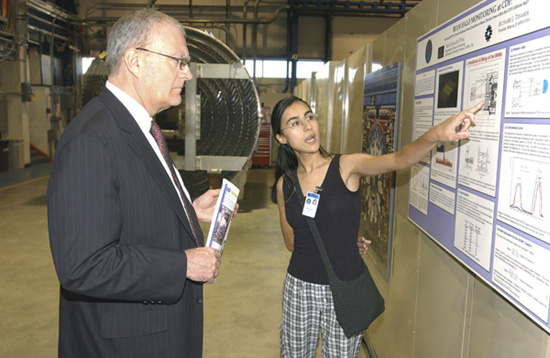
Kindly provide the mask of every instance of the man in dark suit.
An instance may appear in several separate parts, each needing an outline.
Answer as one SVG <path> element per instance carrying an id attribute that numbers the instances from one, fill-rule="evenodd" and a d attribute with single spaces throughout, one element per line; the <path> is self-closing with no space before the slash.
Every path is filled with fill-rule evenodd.
<path id="1" fill-rule="evenodd" d="M 147 9 L 138 11 L 120 19 L 113 27 L 108 40 L 106 65 L 109 71 L 108 81 L 101 94 L 88 103 L 66 129 L 58 145 L 48 189 L 48 215 L 51 250 L 60 282 L 59 357 L 101 357 L 201 357 L 203 329 L 203 283 L 212 283 L 219 272 L 220 254 L 217 250 L 204 247 L 202 233 L 195 219 L 210 221 L 219 190 L 208 191 L 191 203 L 177 170 L 173 171 L 172 162 L 166 159 L 150 131 L 153 116 L 163 110 L 180 103 L 183 83 L 192 78 L 188 65 L 189 55 L 182 26 L 174 19 L 156 11 Z"/>

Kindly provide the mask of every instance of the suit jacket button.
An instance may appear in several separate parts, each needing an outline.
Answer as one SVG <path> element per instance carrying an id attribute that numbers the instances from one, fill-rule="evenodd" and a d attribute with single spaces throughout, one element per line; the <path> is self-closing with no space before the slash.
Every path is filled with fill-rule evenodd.
<path id="1" fill-rule="evenodd" d="M 199 296 L 196 301 L 198 304 L 202 304 L 203 303 L 203 299 L 202 296 Z"/>

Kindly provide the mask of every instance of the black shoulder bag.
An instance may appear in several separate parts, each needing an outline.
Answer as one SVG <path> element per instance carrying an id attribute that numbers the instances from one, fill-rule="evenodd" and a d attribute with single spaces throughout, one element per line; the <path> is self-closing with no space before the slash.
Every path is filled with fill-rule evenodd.
<path id="1" fill-rule="evenodd" d="M 385 307 L 384 300 L 374 282 L 365 263 L 363 262 L 364 270 L 358 278 L 350 281 L 343 281 L 339 279 L 333 269 L 314 220 L 310 217 L 306 217 L 309 226 L 318 248 L 327 273 L 332 293 L 336 315 L 338 320 L 344 331 L 345 335 L 349 338 L 367 329 L 372 322 L 384 311 Z M 304 198 L 295 170 L 292 173 L 296 194 L 302 207 L 304 206 Z"/>

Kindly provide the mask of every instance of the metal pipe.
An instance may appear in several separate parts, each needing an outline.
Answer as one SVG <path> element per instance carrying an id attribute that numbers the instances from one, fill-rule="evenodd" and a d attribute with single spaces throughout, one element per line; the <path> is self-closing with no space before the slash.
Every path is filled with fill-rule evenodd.
<path id="1" fill-rule="evenodd" d="M 286 70 L 286 74 L 285 87 L 282 91 L 282 93 L 286 93 L 289 89 L 289 77 L 290 79 L 289 67 L 288 65 L 290 60 L 291 54 L 291 44 L 292 38 L 291 40 L 292 26 L 292 16 L 293 12 L 291 11 L 287 11 L 287 18 L 286 45 L 286 59 L 287 63 Z"/>
<path id="2" fill-rule="evenodd" d="M 126 11 L 142 9 L 144 5 L 140 3 L 94 3 L 86 11 L 87 16 L 102 9 L 113 10 Z M 224 14 L 228 12 L 232 13 L 236 13 L 242 10 L 242 6 L 221 6 L 220 5 L 216 6 L 193 4 L 193 15 L 206 12 L 209 13 L 215 13 Z M 155 9 L 167 13 L 184 12 L 189 15 L 189 5 L 159 4 L 155 4 Z M 279 5 L 273 5 L 265 6 L 264 9 L 275 9 L 282 5 L 278 4 Z"/>
<path id="3" fill-rule="evenodd" d="M 28 6 L 33 8 L 53 17 L 57 17 L 77 23 L 81 23 L 82 19 L 77 15 L 73 15 L 61 8 L 49 3 L 37 0 L 28 0 Z"/>
<path id="4" fill-rule="evenodd" d="M 199 23 L 201 24 L 218 23 L 251 24 L 257 23 L 258 24 L 268 24 L 274 22 L 282 10 L 287 10 L 291 7 L 287 6 L 282 6 L 273 13 L 265 18 L 255 19 L 234 19 L 222 18 L 200 19 L 181 19 L 176 16 L 167 12 L 166 13 L 174 17 L 179 21 L 183 23 Z M 119 18 L 118 17 L 100 18 L 91 17 L 83 20 L 88 25 L 103 25 L 116 22 Z"/>
<path id="5" fill-rule="evenodd" d="M 253 79 L 255 82 L 256 78 L 256 73 L 257 51 L 257 23 L 254 23 L 253 26 L 252 40 L 253 62 Z M 254 19 L 258 19 L 258 6 L 261 0 L 256 0 L 254 6 Z"/>
<path id="6" fill-rule="evenodd" d="M 25 46 L 27 37 L 27 28 L 28 22 L 27 20 L 28 16 L 27 1 L 23 0 L 15 3 L 15 24 L 14 28 L 15 28 L 14 32 L 15 36 L 14 38 L 17 43 L 21 46 Z"/>
<path id="7" fill-rule="evenodd" d="M 54 58 L 55 60 L 54 51 L 54 46 L 55 42 L 54 38 L 55 32 L 55 23 L 58 17 L 54 17 L 51 23 L 52 27 L 51 33 L 50 50 L 50 66 L 51 78 L 52 82 L 51 84 L 52 86 L 56 84 L 55 81 L 55 63 Z M 52 114 L 56 113 L 54 112 L 53 103 L 54 102 L 52 99 Z"/>
<path id="8" fill-rule="evenodd" d="M 10 36 L 14 37 L 15 35 L 14 33 L 10 32 L 8 32 L 0 30 L 0 37 L 1 35 L 6 36 Z"/>
<path id="9" fill-rule="evenodd" d="M 230 0 L 226 0 L 226 5 L 225 14 L 226 18 L 229 18 L 231 13 L 230 10 L 231 7 Z M 226 43 L 227 43 L 229 39 L 227 34 L 229 33 L 230 29 L 230 28 L 229 24 L 225 24 L 225 27 L 227 31 L 225 32 L 226 34 Z"/>
<path id="10" fill-rule="evenodd" d="M 16 59 L 14 56 L 17 48 L 17 44 L 15 42 L 11 41 L 8 42 L 10 42 L 10 46 L 7 54 L 0 54 L 0 60 L 10 59 L 14 60 Z M 4 40 L 6 39 L 0 38 L 0 40 Z"/>
<path id="11" fill-rule="evenodd" d="M 255 19 L 214 19 L 216 18 L 210 19 L 198 19 L 178 20 L 182 22 L 197 23 L 233 23 L 240 24 L 244 23 L 249 24 L 268 24 L 274 22 L 282 10 L 286 10 L 290 8 L 289 6 L 283 6 L 278 8 L 275 12 L 268 16 L 263 18 Z"/>
<path id="12" fill-rule="evenodd" d="M 57 20 L 51 21 L 45 19 L 29 13 L 28 16 L 28 17 L 33 19 L 46 25 L 51 25 L 54 27 L 54 31 L 56 29 L 62 30 L 66 32 L 68 32 L 68 28 L 66 27 L 62 27 L 61 25 L 55 24 L 55 21 Z M 54 18 L 55 19 L 59 19 L 56 15 Z"/>
<path id="13" fill-rule="evenodd" d="M 42 33 L 44 34 L 51 35 L 51 32 L 49 32 L 43 29 L 35 27 L 31 25 L 29 25 L 26 27 L 30 30 Z M 69 38 L 61 35 L 56 34 L 52 35 L 56 38 L 61 39 L 65 41 L 69 41 Z"/>
<path id="14" fill-rule="evenodd" d="M 247 36 L 247 27 L 246 23 L 243 23 L 243 55 L 242 53 L 243 64 L 245 64 L 246 60 L 246 56 Z M 247 8 L 249 0 L 245 0 L 243 6 L 243 19 L 247 19 Z"/>
<path id="15" fill-rule="evenodd" d="M 225 32 L 227 37 L 228 37 L 227 45 L 230 47 L 232 47 L 229 45 L 233 45 L 233 49 L 236 45 L 236 40 L 232 33 L 231 35 L 230 29 L 227 29 L 226 27 L 215 25 L 211 25 L 207 28 L 212 28 L 220 30 Z M 205 26 L 204 26 L 205 30 L 207 27 Z"/>

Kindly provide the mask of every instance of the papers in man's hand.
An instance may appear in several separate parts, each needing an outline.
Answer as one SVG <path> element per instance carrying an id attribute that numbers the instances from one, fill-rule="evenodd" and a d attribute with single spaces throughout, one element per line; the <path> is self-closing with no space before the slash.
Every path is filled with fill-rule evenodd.
<path id="1" fill-rule="evenodd" d="M 218 197 L 214 213 L 212 219 L 206 243 L 206 247 L 212 247 L 222 252 L 223 252 L 229 229 L 234 214 L 239 193 L 239 189 L 233 184 L 224 178 L 222 181 L 222 185 L 220 193 Z"/>

